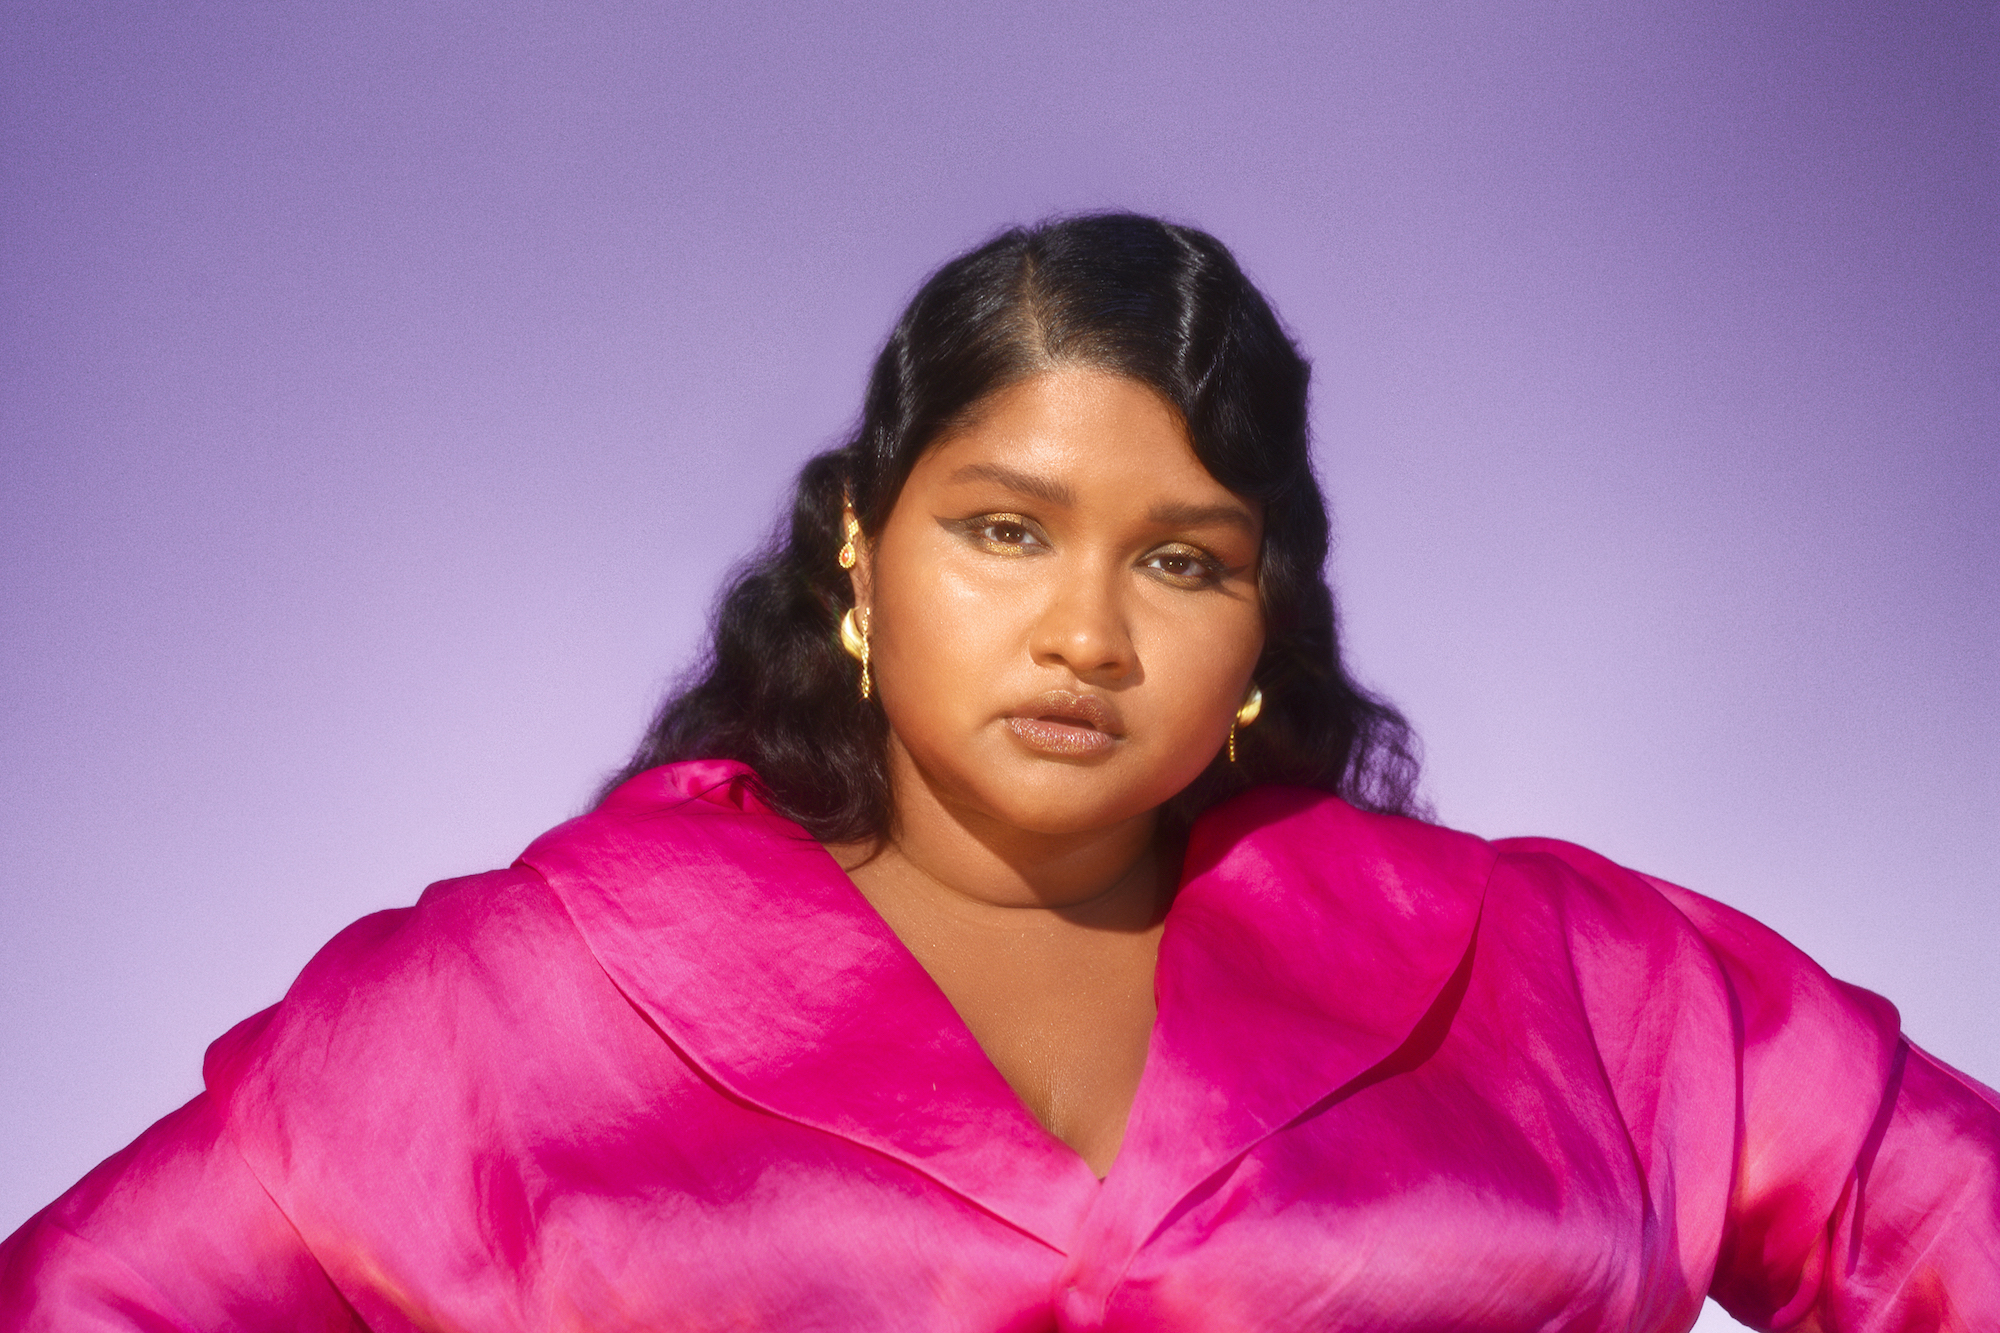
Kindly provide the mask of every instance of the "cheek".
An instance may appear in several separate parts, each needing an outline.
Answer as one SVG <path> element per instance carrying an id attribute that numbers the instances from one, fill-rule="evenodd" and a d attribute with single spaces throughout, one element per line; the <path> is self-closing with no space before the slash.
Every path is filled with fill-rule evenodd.
<path id="1" fill-rule="evenodd" d="M 893 704 L 897 719 L 954 716 L 992 707 L 986 696 L 1010 670 L 1017 669 L 1026 634 L 1019 623 L 1025 611 L 1023 598 L 946 560 L 929 560 L 878 587 L 875 606 L 882 632 L 877 643 L 885 705 Z"/>
<path id="2" fill-rule="evenodd" d="M 1254 610 L 1232 606 L 1218 613 L 1179 619 L 1157 628 L 1147 656 L 1147 678 L 1163 716 L 1159 720 L 1177 732 L 1201 734 L 1227 725 L 1227 717 L 1241 702 L 1263 643 L 1261 616 Z"/>

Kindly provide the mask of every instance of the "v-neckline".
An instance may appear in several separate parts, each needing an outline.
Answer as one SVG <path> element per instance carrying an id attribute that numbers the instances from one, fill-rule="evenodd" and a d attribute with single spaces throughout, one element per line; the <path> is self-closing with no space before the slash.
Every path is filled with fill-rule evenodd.
<path id="1" fill-rule="evenodd" d="M 1086 1145 L 1124 1142 L 1157 1019 L 1157 956 L 1167 906 L 1171 903 L 1180 866 L 1181 840 L 1175 839 L 1146 856 L 1144 879 L 1123 887 L 1134 893 L 1118 911 L 1136 919 L 1142 906 L 1148 922 L 1142 926 L 1057 921 L 1056 914 L 956 897 L 914 863 L 856 859 L 857 849 L 823 847 L 864 902 L 939 990 L 996 1073 L 1007 1083 L 1024 1112 L 1051 1137 L 1077 1155 L 1101 1181 Z M 1035 1092 L 1069 1086 L 1115 1064 L 1116 1072 L 1090 1091 L 1098 1103 L 1056 1100 L 1038 1111 Z M 1094 1033 L 1061 1033 L 1062 1013 L 1089 1012 L 1106 1020 Z M 1072 991 L 1069 984 L 1088 973 L 1104 989 Z M 1012 986 L 1050 984 L 1048 995 L 1008 992 Z M 1080 1144 L 1066 1137 L 1059 1126 L 1083 1131 Z M 1104 1166 L 1107 1176 L 1118 1157 L 1115 1149 Z M 1078 1108 L 1105 1113 L 1076 1118 Z M 1052 1002 L 1054 1007 L 1035 1013 L 1036 1005 Z M 1135 1006 L 1120 1016 L 1114 1005 Z"/>
<path id="2" fill-rule="evenodd" d="M 1469 948 L 1494 850 L 1482 841 L 1410 820 L 1368 815 L 1318 791 L 1262 787 L 1207 813 L 1193 828 L 1154 969 L 1156 1016 L 1121 1150 L 1101 1180 L 1074 1149 L 1043 1128 L 999 1072 L 938 985 L 823 846 L 755 800 L 748 770 L 730 761 L 698 761 L 640 774 L 589 814 L 542 837 L 521 858 L 550 884 L 607 974 L 683 1056 L 743 1102 L 873 1148 L 919 1171 L 1059 1250 L 1134 1245 L 1190 1188 L 1393 1052 L 1427 1011 Z"/>

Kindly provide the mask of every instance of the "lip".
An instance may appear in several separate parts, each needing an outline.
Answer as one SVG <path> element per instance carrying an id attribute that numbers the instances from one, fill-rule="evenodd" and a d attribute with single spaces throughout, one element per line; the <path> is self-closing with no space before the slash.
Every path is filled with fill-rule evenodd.
<path id="1" fill-rule="evenodd" d="M 1047 692 L 1015 708 L 1005 719 L 1008 728 L 1029 748 L 1054 757 L 1089 757 L 1110 752 L 1122 737 L 1122 721 L 1115 706 L 1100 697 L 1060 689 Z"/>

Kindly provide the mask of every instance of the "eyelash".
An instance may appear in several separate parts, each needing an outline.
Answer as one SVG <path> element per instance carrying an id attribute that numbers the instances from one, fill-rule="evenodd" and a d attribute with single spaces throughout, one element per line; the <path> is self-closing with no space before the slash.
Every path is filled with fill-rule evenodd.
<path id="1" fill-rule="evenodd" d="M 1030 543 L 1042 545 L 1025 516 L 1008 513 L 976 515 L 958 525 L 966 535 L 989 550 L 1013 556 L 1031 549 Z M 1164 568 L 1156 571 L 1182 587 L 1190 580 L 1197 587 L 1213 587 L 1227 574 L 1227 566 L 1212 554 L 1186 543 L 1176 543 L 1166 549 L 1155 551 L 1146 557 L 1142 567 L 1156 567 L 1154 562 L 1168 559 L 1185 561 L 1194 566 L 1197 572 L 1178 574 Z M 990 534 L 997 528 L 1012 528 L 1029 540 L 1003 541 Z"/>

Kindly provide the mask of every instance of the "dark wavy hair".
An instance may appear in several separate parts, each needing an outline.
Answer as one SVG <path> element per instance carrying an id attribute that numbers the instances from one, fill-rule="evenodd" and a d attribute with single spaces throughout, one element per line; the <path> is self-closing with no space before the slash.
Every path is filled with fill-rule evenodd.
<path id="1" fill-rule="evenodd" d="M 1326 789 L 1365 809 L 1420 815 L 1416 739 L 1401 714 L 1357 685 L 1340 659 L 1335 602 L 1323 576 L 1330 524 L 1308 449 L 1308 364 L 1226 247 L 1202 231 L 1132 214 L 1072 216 L 1005 232 L 936 270 L 910 302 L 873 366 L 860 422 L 846 443 L 810 459 L 799 475 L 788 524 L 733 575 L 715 608 L 711 649 L 664 703 L 631 760 L 604 788 L 657 765 L 694 758 L 734 758 L 752 767 L 771 806 L 824 841 L 887 837 L 893 814 L 881 707 L 858 696 L 858 665 L 841 650 L 836 627 L 853 602 L 848 576 L 838 565 L 844 496 L 850 496 L 865 533 L 880 531 L 918 457 L 993 393 L 1055 366 L 1083 364 L 1146 383 L 1178 409 L 1200 463 L 1225 487 L 1264 509 L 1259 585 L 1268 634 L 1254 677 L 1265 697 L 1261 718 L 1238 737 L 1238 764 L 1220 757 L 1168 807 L 1182 821 L 1226 796 L 1264 782 Z"/>

